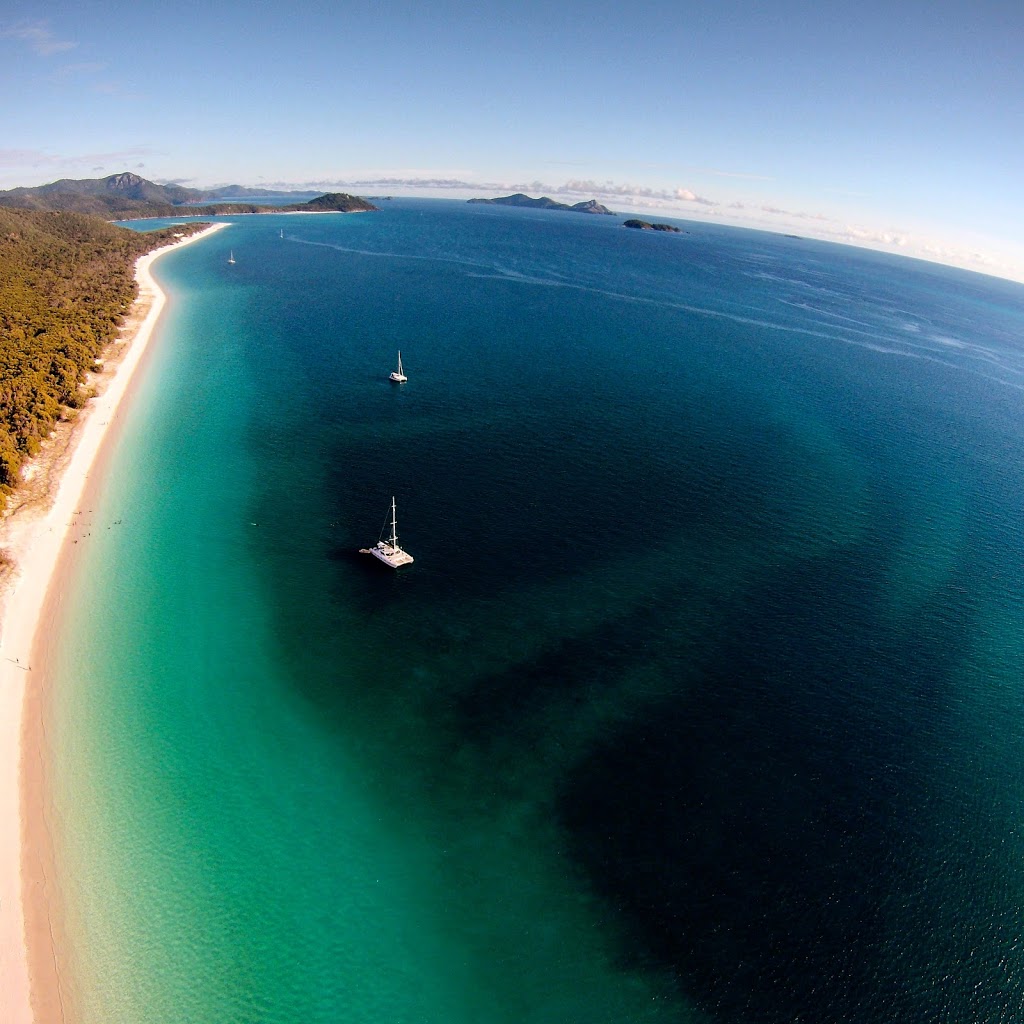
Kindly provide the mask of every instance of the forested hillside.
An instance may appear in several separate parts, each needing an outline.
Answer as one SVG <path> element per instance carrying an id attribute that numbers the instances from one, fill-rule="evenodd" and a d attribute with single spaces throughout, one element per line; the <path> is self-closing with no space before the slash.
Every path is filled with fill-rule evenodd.
<path id="1" fill-rule="evenodd" d="M 104 347 L 116 337 L 119 326 L 137 294 L 133 263 L 141 255 L 172 240 L 175 235 L 190 234 L 207 225 L 193 223 L 142 234 L 112 225 L 98 218 L 79 214 L 0 209 L 0 495 L 8 493 L 18 482 L 22 463 L 36 451 L 57 420 L 88 398 L 81 386 L 85 373 L 94 366 Z"/>
<path id="2" fill-rule="evenodd" d="M 18 209 L 84 213 L 119 220 L 160 217 L 262 214 L 285 211 L 306 212 L 354 212 L 373 211 L 378 209 L 363 199 L 344 193 L 332 193 L 320 196 L 309 202 L 295 202 L 284 205 L 255 204 L 218 199 L 223 196 L 279 196 L 283 202 L 297 193 L 281 192 L 262 193 L 258 190 L 235 185 L 222 190 L 199 190 L 176 185 L 159 185 L 127 171 L 100 179 L 62 179 L 45 185 L 0 191 L 0 206 Z"/>

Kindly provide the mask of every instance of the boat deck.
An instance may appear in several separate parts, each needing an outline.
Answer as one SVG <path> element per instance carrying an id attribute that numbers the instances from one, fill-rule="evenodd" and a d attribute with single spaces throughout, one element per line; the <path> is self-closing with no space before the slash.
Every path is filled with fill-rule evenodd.
<path id="1" fill-rule="evenodd" d="M 370 554 L 388 566 L 395 568 L 411 563 L 415 560 L 412 555 L 397 546 L 381 541 L 372 548 L 368 549 L 360 549 L 360 553 Z"/>

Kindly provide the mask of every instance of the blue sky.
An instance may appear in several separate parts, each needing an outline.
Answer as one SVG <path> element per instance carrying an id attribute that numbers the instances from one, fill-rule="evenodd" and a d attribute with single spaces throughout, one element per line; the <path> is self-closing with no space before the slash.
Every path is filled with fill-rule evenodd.
<path id="1" fill-rule="evenodd" d="M 205 186 L 226 183 L 460 197 L 522 191 L 575 201 L 596 197 L 611 208 L 785 231 L 882 248 L 1024 280 L 1024 5 L 1019 2 L 839 2 L 696 0 L 503 5 L 442 0 L 432 5 L 392 2 L 358 6 L 323 2 L 194 4 L 83 2 L 20 5 L 9 0 L 0 19 L 0 188 L 131 170 L 151 179 Z"/>

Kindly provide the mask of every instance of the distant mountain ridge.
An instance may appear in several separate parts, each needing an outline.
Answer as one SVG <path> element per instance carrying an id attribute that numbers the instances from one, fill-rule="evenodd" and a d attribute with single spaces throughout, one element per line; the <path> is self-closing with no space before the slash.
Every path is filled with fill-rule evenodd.
<path id="1" fill-rule="evenodd" d="M 273 206 L 218 202 L 209 203 L 226 195 L 242 198 L 256 196 L 279 196 L 285 201 L 297 193 L 271 191 L 232 185 L 213 190 L 194 189 L 175 184 L 163 185 L 150 181 L 130 172 L 124 172 L 97 179 L 63 179 L 37 187 L 22 187 L 0 192 L 0 206 L 16 208 L 90 214 L 111 219 L 177 216 L 207 216 L 220 214 L 310 210 L 348 212 L 377 209 L 362 199 L 342 193 L 332 193 L 310 201 L 315 205 L 296 203 Z"/>
<path id="2" fill-rule="evenodd" d="M 468 200 L 469 203 L 492 204 L 568 211 L 592 214 L 614 215 L 612 211 L 600 204 L 595 200 L 586 201 L 571 205 L 555 201 L 548 197 L 543 197 L 535 199 L 521 193 L 517 193 L 511 196 L 490 199 L 484 198 L 475 198 Z"/>

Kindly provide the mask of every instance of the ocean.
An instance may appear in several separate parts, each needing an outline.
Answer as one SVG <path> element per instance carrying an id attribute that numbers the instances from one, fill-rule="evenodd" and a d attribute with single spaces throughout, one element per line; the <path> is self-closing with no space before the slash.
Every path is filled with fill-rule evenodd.
<path id="1" fill-rule="evenodd" d="M 88 531 L 63 611 L 50 720 L 58 866 L 66 904 L 68 997 L 86 1024 L 583 1024 L 1010 1021 L 1024 1015 L 1024 425 L 1024 286 L 896 257 L 803 239 L 687 222 L 681 235 L 624 230 L 618 218 L 397 198 L 372 215 L 232 217 L 230 229 L 159 260 L 154 269 L 170 298 Z M 392 495 L 411 565 L 395 573 L 362 554 L 388 520 Z M 400 349 L 408 383 L 388 382 Z"/>

